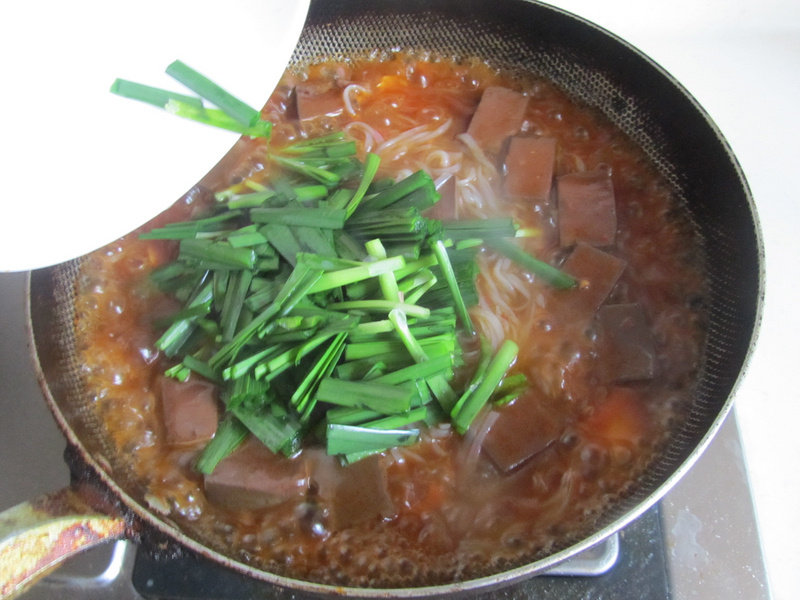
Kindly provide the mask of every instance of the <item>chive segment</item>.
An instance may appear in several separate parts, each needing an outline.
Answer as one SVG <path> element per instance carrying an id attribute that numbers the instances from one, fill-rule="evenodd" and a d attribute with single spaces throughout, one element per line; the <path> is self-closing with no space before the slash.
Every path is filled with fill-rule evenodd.
<path id="1" fill-rule="evenodd" d="M 482 408 L 486 405 L 495 389 L 499 386 L 509 369 L 516 359 L 518 352 L 518 346 L 513 341 L 506 339 L 486 367 L 473 391 L 464 394 L 453 408 L 451 412 L 452 422 L 459 433 L 465 433 Z"/>
<path id="2" fill-rule="evenodd" d="M 539 276 L 549 283 L 560 289 L 567 289 L 577 286 L 577 281 L 569 275 L 546 263 L 537 259 L 520 248 L 515 242 L 504 239 L 494 239 L 487 242 L 489 246 L 501 254 L 514 261 L 532 273 Z"/>

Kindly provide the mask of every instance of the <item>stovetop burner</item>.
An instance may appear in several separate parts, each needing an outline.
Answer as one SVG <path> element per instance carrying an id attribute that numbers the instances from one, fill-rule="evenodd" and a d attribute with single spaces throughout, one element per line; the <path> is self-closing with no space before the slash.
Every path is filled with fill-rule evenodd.
<path id="1" fill-rule="evenodd" d="M 477 595 L 476 600 L 562 600 L 570 598 L 591 598 L 595 600 L 667 600 L 671 598 L 660 512 L 657 505 L 619 533 L 552 569 L 548 573 L 502 589 Z M 248 578 L 214 563 L 200 556 L 192 555 L 166 561 L 154 559 L 145 552 L 138 551 L 134 562 L 132 577 L 134 589 L 147 600 L 236 600 L 244 598 L 257 598 L 267 600 L 302 600 L 319 597 L 288 590 Z"/>

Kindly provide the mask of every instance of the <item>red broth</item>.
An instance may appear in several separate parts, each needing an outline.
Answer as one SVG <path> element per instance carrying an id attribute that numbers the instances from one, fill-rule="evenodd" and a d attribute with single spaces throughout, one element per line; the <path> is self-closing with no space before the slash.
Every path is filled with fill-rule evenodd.
<path id="1" fill-rule="evenodd" d="M 622 382 L 609 377 L 602 347 L 602 316 L 583 299 L 598 286 L 579 272 L 579 290 L 557 291 L 490 249 L 480 251 L 479 304 L 471 310 L 476 326 L 496 346 L 507 337 L 521 347 L 514 371 L 526 374 L 531 389 L 513 404 L 484 413 L 463 438 L 446 425 L 430 428 L 417 445 L 384 453 L 375 461 L 385 477 L 390 509 L 374 519 L 337 529 L 326 504 L 314 501 L 313 491 L 267 507 L 241 509 L 210 500 L 193 463 L 202 446 L 167 443 L 158 382 L 170 362 L 153 347 L 159 333 L 153 322 L 179 306 L 152 286 L 147 274 L 176 255 L 172 242 L 138 240 L 135 233 L 89 256 L 82 267 L 76 323 L 93 404 L 111 440 L 147 491 L 140 500 L 204 543 L 249 564 L 290 577 L 351 586 L 409 586 L 448 582 L 494 572 L 542 555 L 591 523 L 604 508 L 632 488 L 680 421 L 690 401 L 704 337 L 704 273 L 693 229 L 671 190 L 640 151 L 600 115 L 576 103 L 546 81 L 508 76 L 478 62 L 428 61 L 401 55 L 389 61 L 315 65 L 301 75 L 289 75 L 264 108 L 264 116 L 275 123 L 272 144 L 277 147 L 302 137 L 343 129 L 358 141 L 359 152 L 374 151 L 382 157 L 380 175 L 398 177 L 423 167 L 440 183 L 450 211 L 460 219 L 510 215 L 536 235 L 525 239 L 524 248 L 544 261 L 567 268 L 578 249 L 560 246 L 557 181 L 563 175 L 590 172 L 611 174 L 616 215 L 615 243 L 601 252 L 619 260 L 623 270 L 601 301 L 604 306 L 634 305 L 649 327 L 653 358 Z M 505 139 L 498 149 L 475 152 L 465 134 L 485 90 L 494 86 L 523 93 L 527 101 L 517 136 L 555 139 L 553 186 L 543 198 L 509 197 L 504 184 Z M 261 142 L 241 142 L 242 152 L 203 184 L 214 192 L 243 176 L 269 179 Z M 207 188 L 198 187 L 147 227 L 201 213 L 213 201 Z M 290 459 L 305 476 L 325 480 L 324 469 L 340 469 L 317 450 L 309 449 Z M 299 120 L 293 91 L 305 98 L 320 101 L 300 109 L 328 113 Z M 503 448 L 503 438 L 530 444 L 517 465 L 517 447 Z M 507 428 L 489 455 L 492 431 L 504 423 Z"/>

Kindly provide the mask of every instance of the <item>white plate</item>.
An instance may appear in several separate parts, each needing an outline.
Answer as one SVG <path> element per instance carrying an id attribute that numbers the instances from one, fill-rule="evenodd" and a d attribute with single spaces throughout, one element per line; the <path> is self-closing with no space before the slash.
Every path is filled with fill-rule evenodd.
<path id="1" fill-rule="evenodd" d="M 3 62 L 0 147 L 2 215 L 0 219 L 0 271 L 18 271 L 47 266 L 87 253 L 134 229 L 170 205 L 200 179 L 234 143 L 238 136 L 173 116 L 154 107 L 110 94 L 109 87 L 117 77 L 193 95 L 163 72 L 173 60 L 180 59 L 256 109 L 263 105 L 287 64 L 306 18 L 309 0 L 237 0 L 223 3 L 206 0 L 142 0 L 128 3 L 80 0 L 71 2 L 12 2 L 0 8 L 0 55 Z"/>

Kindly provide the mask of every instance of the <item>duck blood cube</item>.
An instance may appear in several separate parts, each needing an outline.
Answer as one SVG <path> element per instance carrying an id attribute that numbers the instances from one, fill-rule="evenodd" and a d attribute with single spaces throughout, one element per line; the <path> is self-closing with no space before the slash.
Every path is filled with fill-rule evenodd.
<path id="1" fill-rule="evenodd" d="M 656 361 L 654 335 L 648 326 L 644 309 L 637 303 L 603 305 L 598 312 L 599 345 L 598 353 L 604 378 L 608 381 L 623 382 L 651 379 L 654 374 Z"/>
<path id="2" fill-rule="evenodd" d="M 299 460 L 286 460 L 283 456 L 274 453 L 256 439 L 251 438 L 217 465 L 213 472 L 205 477 L 204 486 L 206 494 L 210 500 L 216 504 L 237 510 L 247 509 L 252 510 L 265 508 L 305 494 L 309 484 L 309 478 L 303 462 Z"/>
<path id="3" fill-rule="evenodd" d="M 591 320 L 613 289 L 628 264 L 623 259 L 584 243 L 578 243 L 563 265 L 562 270 L 576 279 L 578 283 L 576 287 L 569 290 L 565 290 L 557 308 L 567 319 L 582 323 L 587 319 Z"/>
<path id="4" fill-rule="evenodd" d="M 163 377 L 160 382 L 162 411 L 166 433 L 168 443 L 177 445 L 192 444 L 211 439 L 216 432 L 219 416 L 215 390 L 215 386 L 205 381 L 193 381 L 181 382 L 171 378 Z"/>
<path id="5" fill-rule="evenodd" d="M 528 102 L 528 97 L 511 89 L 497 86 L 487 87 L 483 93 L 478 106 L 470 122 L 467 132 L 485 152 L 498 153 L 504 141 L 509 137 L 517 134 L 521 129 Z"/>
<path id="6" fill-rule="evenodd" d="M 516 400 L 511 404 L 499 408 L 497 419 L 492 426 L 483 443 L 482 448 L 497 467 L 504 472 L 511 471 L 546 448 L 560 437 L 565 427 L 565 421 L 562 414 L 547 405 L 545 399 L 529 394 Z"/>
<path id="7" fill-rule="evenodd" d="M 505 183 L 505 192 L 511 196 L 540 201 L 547 201 L 551 191 L 556 151 L 556 142 L 555 138 L 539 137 L 512 137 L 505 161 L 506 172 Z"/>
<path id="8" fill-rule="evenodd" d="M 605 169 L 585 172 L 573 173 L 558 177 L 557 184 L 559 232 L 561 246 L 570 246 L 580 241 L 595 246 L 612 246 L 615 241 L 617 225 L 614 190 L 611 176 Z"/>
<path id="9" fill-rule="evenodd" d="M 379 456 L 371 456 L 358 461 L 341 469 L 341 476 L 336 486 L 330 506 L 329 522 L 333 530 L 337 531 L 369 521 L 393 516 L 397 512 L 389 494 L 386 470 L 381 466 Z"/>

